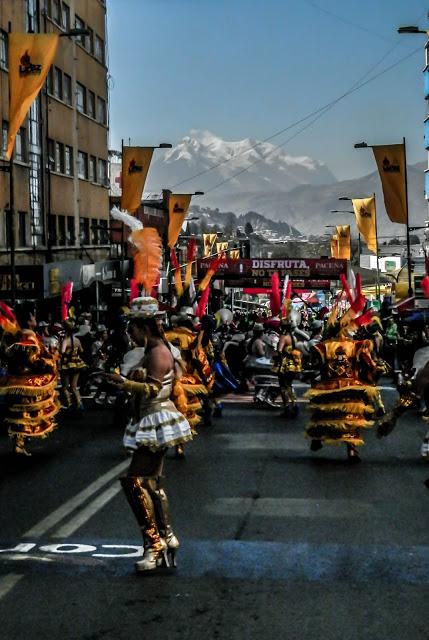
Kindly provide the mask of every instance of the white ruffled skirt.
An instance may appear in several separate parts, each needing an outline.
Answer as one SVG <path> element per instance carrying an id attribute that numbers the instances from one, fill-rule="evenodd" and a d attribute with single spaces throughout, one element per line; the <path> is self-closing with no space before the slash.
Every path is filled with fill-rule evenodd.
<path id="1" fill-rule="evenodd" d="M 124 447 L 128 449 L 134 450 L 141 446 L 147 446 L 149 449 L 156 450 L 167 447 L 171 447 L 192 440 L 191 428 L 187 420 L 176 408 L 173 402 L 170 401 L 162 403 L 163 407 L 145 415 L 136 422 L 131 421 L 128 425 L 125 431 L 123 441 Z"/>

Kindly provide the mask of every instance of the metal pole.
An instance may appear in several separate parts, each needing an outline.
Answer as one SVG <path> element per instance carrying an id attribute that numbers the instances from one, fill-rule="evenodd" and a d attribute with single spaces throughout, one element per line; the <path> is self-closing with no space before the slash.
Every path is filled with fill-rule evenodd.
<path id="1" fill-rule="evenodd" d="M 122 300 L 123 306 L 126 302 L 126 288 L 125 265 L 125 234 L 124 223 L 122 223 L 121 230 L 121 288 Z M 122 138 L 121 143 L 121 153 L 122 155 L 121 160 L 122 164 L 121 173 L 121 190 L 123 183 L 123 175 L 124 167 L 123 163 L 124 151 L 124 141 Z"/>
<path id="2" fill-rule="evenodd" d="M 380 302 L 380 283 L 379 260 L 379 255 L 378 232 L 377 215 L 376 210 L 376 200 L 375 193 L 373 193 L 374 201 L 375 223 L 376 246 L 376 251 L 377 269 L 376 274 L 377 272 L 376 279 L 377 277 L 376 284 L 376 294 L 378 302 Z"/>
<path id="3" fill-rule="evenodd" d="M 409 218 L 408 193 L 407 166 L 406 153 L 406 141 L 404 136 L 403 141 L 404 154 L 405 188 L 406 212 L 406 228 L 407 250 L 407 258 L 408 280 L 408 297 L 413 297 L 412 276 L 411 246 L 410 241 Z"/>
<path id="4" fill-rule="evenodd" d="M 13 160 L 14 156 L 14 149 L 13 147 L 9 163 L 9 223 L 10 221 L 9 228 L 10 256 L 11 278 L 11 302 L 13 307 L 16 303 L 16 274 L 15 251 L 16 239 L 15 216 L 14 181 L 14 172 L 13 170 L 14 164 Z M 12 30 L 12 26 L 10 21 L 8 24 L 8 28 L 9 34 Z M 9 106 L 10 104 L 10 81 L 9 83 Z"/>
<path id="5" fill-rule="evenodd" d="M 10 253 L 11 281 L 11 301 L 13 307 L 16 303 L 16 267 L 15 258 L 16 238 L 15 215 L 14 190 L 14 173 L 13 169 L 14 165 L 13 161 L 14 153 L 14 149 L 12 152 L 9 164 L 9 187 L 10 191 L 9 204 L 9 231 Z"/>

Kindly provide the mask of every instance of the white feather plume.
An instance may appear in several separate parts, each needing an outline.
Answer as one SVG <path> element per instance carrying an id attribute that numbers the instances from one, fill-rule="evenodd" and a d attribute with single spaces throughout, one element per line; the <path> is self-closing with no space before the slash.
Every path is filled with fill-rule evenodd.
<path id="1" fill-rule="evenodd" d="M 127 211 L 121 210 L 116 206 L 111 209 L 110 214 L 113 219 L 122 222 L 130 228 L 132 232 L 143 229 L 143 223 L 134 216 L 130 214 Z"/>

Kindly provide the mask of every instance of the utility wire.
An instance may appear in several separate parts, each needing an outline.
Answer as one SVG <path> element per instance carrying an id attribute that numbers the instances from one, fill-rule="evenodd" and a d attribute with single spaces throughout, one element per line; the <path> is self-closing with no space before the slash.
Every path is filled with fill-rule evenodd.
<path id="1" fill-rule="evenodd" d="M 220 161 L 201 171 L 173 185 L 172 189 L 203 175 L 246 154 L 255 149 L 262 144 L 268 142 L 286 132 L 292 129 L 316 115 L 323 112 L 329 107 L 333 106 L 339 101 L 345 97 L 366 77 L 377 67 L 381 64 L 390 53 L 398 46 L 399 42 L 397 42 L 387 50 L 380 59 L 365 72 L 346 92 L 335 99 L 313 111 L 289 125 L 277 131 L 260 141 L 238 154 Z"/>
<path id="2" fill-rule="evenodd" d="M 262 157 L 256 160 L 247 167 L 236 173 L 210 188 L 205 190 L 205 194 L 209 193 L 243 173 L 253 166 L 259 163 L 267 158 L 279 148 L 284 146 L 298 135 L 308 128 L 324 115 L 339 102 L 350 95 L 378 78 L 394 68 L 404 61 L 421 51 L 421 47 L 414 50 L 394 63 L 382 70 L 378 73 L 367 80 L 356 85 L 343 94 L 335 100 L 313 113 L 312 116 L 317 112 L 317 116 L 310 122 L 286 140 L 281 143 Z"/>

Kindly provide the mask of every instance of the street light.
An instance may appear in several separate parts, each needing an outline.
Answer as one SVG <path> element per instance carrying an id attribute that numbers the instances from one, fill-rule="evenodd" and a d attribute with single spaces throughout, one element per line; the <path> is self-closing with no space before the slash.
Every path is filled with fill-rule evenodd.
<path id="1" fill-rule="evenodd" d="M 415 26 L 402 26 L 397 29 L 398 34 L 427 34 L 427 31 L 419 29 L 419 27 Z"/>

